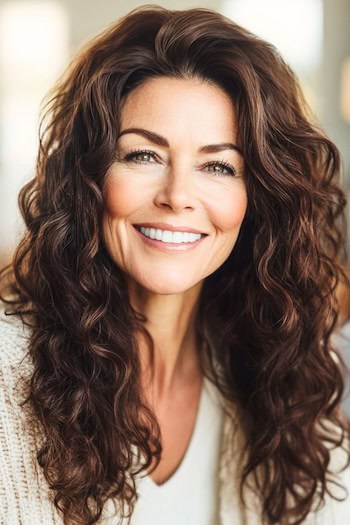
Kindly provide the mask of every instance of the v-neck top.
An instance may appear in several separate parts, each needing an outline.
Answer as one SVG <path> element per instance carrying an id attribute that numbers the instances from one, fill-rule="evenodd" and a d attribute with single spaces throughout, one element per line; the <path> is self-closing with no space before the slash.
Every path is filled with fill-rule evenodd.
<path id="1" fill-rule="evenodd" d="M 153 481 L 150 475 L 140 474 L 137 483 L 137 489 L 138 497 L 131 520 L 130 525 L 184 525 L 216 525 L 218 512 L 218 471 L 222 425 L 222 408 L 219 402 L 219 395 L 215 386 L 208 379 L 204 378 L 201 393 L 194 429 L 183 459 L 174 473 L 167 481 L 159 485 Z"/>

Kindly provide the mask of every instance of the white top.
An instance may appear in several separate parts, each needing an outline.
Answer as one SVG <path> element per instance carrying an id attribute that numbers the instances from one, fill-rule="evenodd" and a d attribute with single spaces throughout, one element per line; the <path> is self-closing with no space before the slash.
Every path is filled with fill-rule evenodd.
<path id="1" fill-rule="evenodd" d="M 192 436 L 184 457 L 174 474 L 164 483 L 160 485 L 156 484 L 148 474 L 140 474 L 137 483 L 139 497 L 132 515 L 130 525 L 215 525 L 218 521 L 218 471 L 222 424 L 222 409 L 218 402 L 218 394 L 214 385 L 208 380 L 204 378 L 196 421 Z"/>

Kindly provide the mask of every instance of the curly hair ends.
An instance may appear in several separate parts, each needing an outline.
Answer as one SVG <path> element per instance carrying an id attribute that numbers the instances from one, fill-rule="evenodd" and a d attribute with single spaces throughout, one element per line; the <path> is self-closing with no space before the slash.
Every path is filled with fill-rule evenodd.
<path id="1" fill-rule="evenodd" d="M 275 48 L 218 13 L 207 9 L 172 10 L 150 5 L 131 11 L 83 48 L 49 96 L 43 117 L 36 175 L 19 192 L 19 206 L 27 228 L 10 264 L 1 270 L 1 298 L 12 315 L 16 315 L 32 329 L 28 348 L 34 364 L 26 401 L 33 409 L 33 418 L 41 424 L 45 435 L 38 459 L 66 524 L 96 524 L 108 497 L 116 498 L 120 514 L 131 515 L 136 499 L 134 458 L 142 471 L 162 452 L 160 429 L 155 415 L 143 399 L 136 333 L 142 331 L 152 349 L 152 340 L 144 326 L 144 317 L 131 307 L 124 275 L 108 255 L 101 238 L 104 175 L 114 159 L 122 103 L 128 92 L 154 76 L 196 78 L 219 85 L 230 96 L 237 110 L 239 141 L 245 162 L 248 208 L 235 248 L 222 266 L 205 280 L 199 301 L 195 328 L 201 345 L 203 371 L 238 409 L 247 444 L 247 457 L 240 486 L 242 500 L 248 480 L 253 480 L 262 501 L 264 523 L 300 524 L 316 501 L 321 506 L 333 480 L 329 472 L 330 446 L 345 446 L 349 422 L 339 409 L 344 387 L 344 364 L 330 337 L 339 316 L 334 290 L 340 279 L 348 280 L 342 268 L 345 224 L 344 219 L 345 196 L 339 184 L 339 155 L 335 146 L 312 124 L 296 79 Z"/>

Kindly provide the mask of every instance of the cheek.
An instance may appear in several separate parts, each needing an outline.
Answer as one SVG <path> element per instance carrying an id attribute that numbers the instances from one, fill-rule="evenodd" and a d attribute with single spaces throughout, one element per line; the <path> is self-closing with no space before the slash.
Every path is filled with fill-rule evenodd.
<path id="1" fill-rule="evenodd" d="M 105 213 L 112 218 L 118 218 L 127 216 L 137 208 L 139 203 L 138 201 L 142 192 L 138 191 L 134 184 L 133 184 L 124 177 L 118 176 L 112 174 L 112 175 L 107 178 L 104 188 L 104 193 Z"/>
<path id="2" fill-rule="evenodd" d="M 232 231 L 236 231 L 240 226 L 244 218 L 247 207 L 247 196 L 244 188 L 240 188 L 235 191 L 227 191 L 223 193 L 212 203 L 211 210 L 211 219 L 216 228 L 223 233 L 229 233 Z"/>

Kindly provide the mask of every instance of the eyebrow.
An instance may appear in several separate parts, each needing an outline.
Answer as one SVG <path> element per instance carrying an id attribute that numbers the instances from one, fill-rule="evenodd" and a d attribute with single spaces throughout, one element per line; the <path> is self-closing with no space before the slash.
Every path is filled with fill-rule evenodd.
<path id="1" fill-rule="evenodd" d="M 154 132 L 141 128 L 127 128 L 119 133 L 118 139 L 123 135 L 129 133 L 134 133 L 143 136 L 152 142 L 160 146 L 165 147 L 169 147 L 169 144 L 166 138 Z M 229 149 L 234 150 L 242 154 L 242 152 L 239 146 L 233 143 L 225 142 L 226 143 L 213 144 L 201 146 L 199 149 L 199 152 L 204 153 L 214 153 Z"/>

